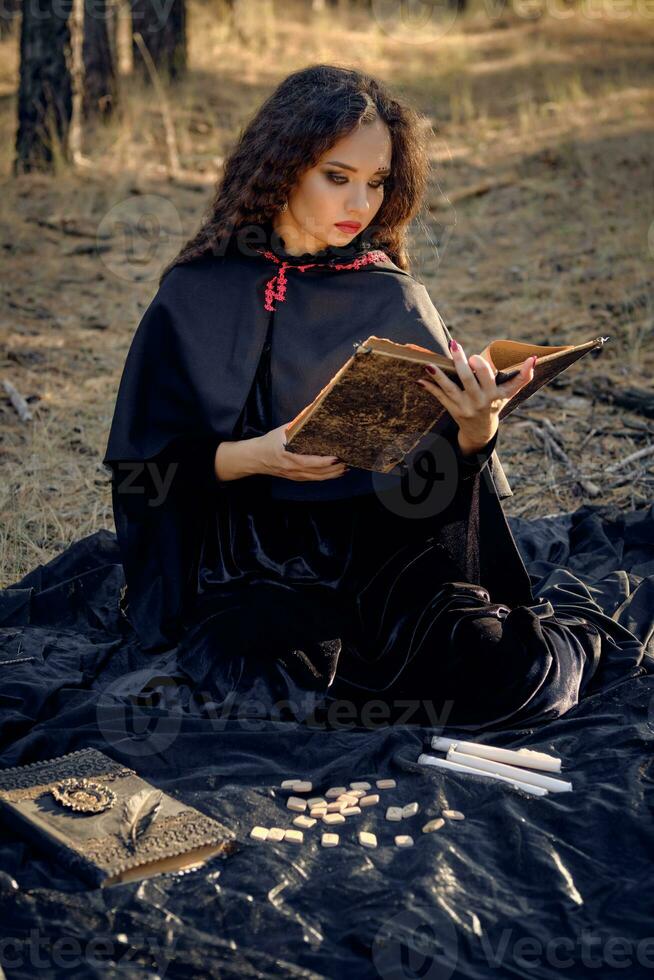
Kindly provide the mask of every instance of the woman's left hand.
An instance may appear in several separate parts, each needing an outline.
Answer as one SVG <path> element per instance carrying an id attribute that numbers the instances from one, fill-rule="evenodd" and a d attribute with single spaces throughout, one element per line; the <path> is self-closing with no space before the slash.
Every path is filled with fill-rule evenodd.
<path id="1" fill-rule="evenodd" d="M 499 425 L 499 413 L 508 400 L 533 378 L 533 366 L 536 360 L 535 356 L 528 357 L 521 366 L 519 374 L 511 380 L 499 385 L 495 383 L 495 370 L 485 358 L 475 354 L 468 359 L 462 347 L 453 340 L 451 347 L 453 361 L 463 385 L 463 390 L 436 365 L 426 365 L 429 379 L 419 380 L 419 384 L 434 395 L 443 405 L 459 426 L 458 441 L 463 454 L 471 454 L 481 451 L 496 433 Z"/>

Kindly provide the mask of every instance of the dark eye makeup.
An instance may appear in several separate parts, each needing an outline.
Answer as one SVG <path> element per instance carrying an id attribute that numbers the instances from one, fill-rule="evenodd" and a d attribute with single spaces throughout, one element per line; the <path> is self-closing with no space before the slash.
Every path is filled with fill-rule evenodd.
<path id="1" fill-rule="evenodd" d="M 347 179 L 344 174 L 332 171 L 328 171 L 324 173 L 328 179 L 337 184 L 340 184 L 347 181 Z M 387 177 L 386 178 L 382 178 L 377 182 L 370 185 L 374 188 L 383 187 L 388 179 Z"/>

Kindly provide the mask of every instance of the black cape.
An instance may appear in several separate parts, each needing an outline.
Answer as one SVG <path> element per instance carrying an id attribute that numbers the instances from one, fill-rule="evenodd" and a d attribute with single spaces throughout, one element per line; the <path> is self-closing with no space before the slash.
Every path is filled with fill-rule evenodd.
<path id="1" fill-rule="evenodd" d="M 424 285 L 385 256 L 364 264 L 373 247 L 360 236 L 346 249 L 329 247 L 314 255 L 290 256 L 269 226 L 258 227 L 254 244 L 233 238 L 222 255 L 210 255 L 170 270 L 141 319 L 129 349 L 117 397 L 104 463 L 111 467 L 114 517 L 127 585 L 129 618 L 144 649 L 156 651 L 175 645 L 182 634 L 182 619 L 196 595 L 199 553 L 211 510 L 221 506 L 220 484 L 213 469 L 218 442 L 232 438 L 255 377 L 270 318 L 275 316 L 271 355 L 273 427 L 290 422 L 318 393 L 362 341 L 372 333 L 402 343 L 414 343 L 447 355 L 450 335 Z M 434 534 L 470 582 L 484 586 L 494 601 L 511 605 L 533 602 L 530 580 L 505 517 L 500 500 L 512 493 L 494 447 L 473 480 L 455 481 L 462 458 L 456 442 L 456 427 L 453 423 L 433 446 L 448 442 L 452 452 L 435 450 L 449 495 L 432 505 Z M 291 500 L 323 500 L 369 493 L 388 494 L 389 507 L 405 506 L 407 479 L 420 479 L 425 440 L 407 457 L 408 471 L 382 475 L 356 469 L 335 480 L 302 482 L 268 477 L 273 497 Z M 279 270 L 285 272 L 286 288 L 280 290 Z"/>

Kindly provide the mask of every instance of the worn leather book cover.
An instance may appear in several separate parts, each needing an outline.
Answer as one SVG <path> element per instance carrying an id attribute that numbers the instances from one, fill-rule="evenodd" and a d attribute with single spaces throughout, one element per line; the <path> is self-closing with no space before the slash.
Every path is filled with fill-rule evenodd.
<path id="1" fill-rule="evenodd" d="M 0 813 L 3 820 L 50 854 L 55 854 L 60 862 L 92 885 L 101 887 L 144 878 L 167 871 L 185 870 L 198 866 L 217 854 L 228 855 L 236 849 L 234 835 L 217 821 L 157 789 L 134 772 L 95 749 L 88 748 L 52 759 L 0 771 Z"/>
<path id="2" fill-rule="evenodd" d="M 424 378 L 424 364 L 435 363 L 462 388 L 461 383 L 452 358 L 413 344 L 402 344 L 372 335 L 365 341 L 357 345 L 356 350 L 309 405 L 304 408 L 286 428 L 286 450 L 293 453 L 337 456 L 348 465 L 386 474 L 401 462 L 427 432 L 438 432 L 452 417 L 432 394 L 416 384 L 414 379 Z M 527 356 L 537 355 L 533 379 L 508 401 L 499 414 L 502 419 L 537 391 L 580 358 L 602 346 L 609 337 L 598 337 L 581 345 L 545 346 L 510 340 L 494 340 L 480 353 L 497 371 L 496 380 L 498 384 L 514 376 Z"/>

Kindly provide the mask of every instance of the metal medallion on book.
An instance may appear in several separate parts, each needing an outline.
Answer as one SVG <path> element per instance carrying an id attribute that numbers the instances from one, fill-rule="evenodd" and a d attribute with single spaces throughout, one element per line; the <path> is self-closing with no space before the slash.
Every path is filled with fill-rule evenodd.
<path id="1" fill-rule="evenodd" d="M 51 793 L 57 802 L 77 812 L 98 813 L 110 808 L 114 805 L 117 799 L 116 794 L 102 783 L 85 778 L 76 778 L 72 777 L 60 781 L 52 786 Z"/>

